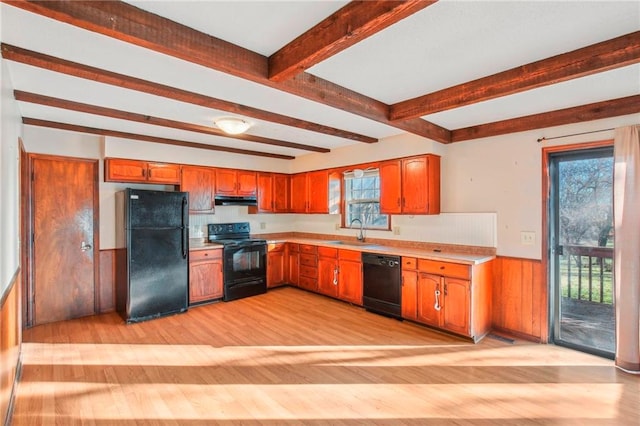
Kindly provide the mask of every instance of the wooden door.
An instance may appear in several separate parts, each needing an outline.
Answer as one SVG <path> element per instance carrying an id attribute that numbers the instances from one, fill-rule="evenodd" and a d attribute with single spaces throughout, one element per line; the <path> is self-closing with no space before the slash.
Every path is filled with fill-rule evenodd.
<path id="1" fill-rule="evenodd" d="M 273 189 L 272 194 L 274 205 L 273 211 L 279 213 L 284 213 L 289 211 L 289 176 L 285 174 L 273 174 Z"/>
<path id="2" fill-rule="evenodd" d="M 308 213 L 329 213 L 329 206 L 328 195 L 329 191 L 328 172 L 324 171 L 308 172 Z"/>
<path id="3" fill-rule="evenodd" d="M 353 303 L 358 305 L 362 305 L 363 284 L 362 277 L 362 263 L 358 261 L 346 260 L 339 260 L 339 274 L 338 297 L 342 300 Z"/>
<path id="4" fill-rule="evenodd" d="M 210 213 L 214 212 L 214 200 L 213 196 L 214 190 L 214 182 L 215 176 L 213 170 L 208 168 L 200 167 L 184 166 L 182 169 L 182 176 L 180 188 L 183 191 L 189 192 L 189 213 Z"/>
<path id="5" fill-rule="evenodd" d="M 452 278 L 444 278 L 444 297 L 443 320 L 443 326 L 447 329 L 453 332 L 465 335 L 469 335 L 470 331 L 470 283 L 469 281 Z"/>
<path id="6" fill-rule="evenodd" d="M 401 307 L 402 317 L 406 319 L 417 320 L 418 316 L 417 311 L 417 272 L 410 270 L 402 270 Z"/>
<path id="7" fill-rule="evenodd" d="M 401 160 L 393 160 L 381 163 L 379 168 L 380 180 L 380 209 L 383 214 L 399 214 L 402 212 L 401 171 Z"/>
<path id="8" fill-rule="evenodd" d="M 174 185 L 180 185 L 180 165 L 176 164 L 156 163 L 148 163 L 147 170 L 147 179 L 149 183 L 167 184 Z"/>
<path id="9" fill-rule="evenodd" d="M 223 274 L 222 255 L 221 250 L 199 250 L 190 252 L 189 274 L 189 302 L 190 304 L 223 298 Z"/>
<path id="10" fill-rule="evenodd" d="M 278 244 L 269 244 L 267 259 L 267 286 L 269 288 L 283 285 L 285 280 L 285 270 L 286 265 L 285 258 L 285 246 L 283 242 Z"/>
<path id="11" fill-rule="evenodd" d="M 441 314 L 443 303 L 444 294 L 440 284 L 441 278 L 440 276 L 423 273 L 419 273 L 418 280 L 418 321 L 438 327 L 441 325 Z M 435 294 L 439 291 L 439 295 Z"/>
<path id="12" fill-rule="evenodd" d="M 297 286 L 299 283 L 299 259 L 298 244 L 292 243 L 287 243 L 288 261 L 288 275 L 287 280 L 289 283 Z"/>
<path id="13" fill-rule="evenodd" d="M 259 212 L 271 212 L 274 210 L 273 193 L 273 177 L 271 173 L 258 173 L 257 178 L 257 206 Z"/>
<path id="14" fill-rule="evenodd" d="M 318 257 L 318 292 L 329 296 L 336 297 L 338 296 L 338 274 L 337 261 L 335 258 L 323 257 Z"/>
<path id="15" fill-rule="evenodd" d="M 98 166 L 97 161 L 45 156 L 31 156 L 32 178 L 31 198 L 32 224 L 32 260 L 33 282 L 28 288 L 31 317 L 29 323 L 36 325 L 96 314 L 96 291 L 98 241 L 97 198 Z"/>
<path id="16" fill-rule="evenodd" d="M 408 214 L 424 214 L 428 212 L 428 187 L 427 160 L 425 156 L 407 159 L 402 161 L 402 183 L 403 205 L 403 213 Z"/>
<path id="17" fill-rule="evenodd" d="M 236 191 L 236 171 L 231 169 L 216 169 L 215 186 L 215 193 L 221 195 L 235 195 Z"/>
<path id="18" fill-rule="evenodd" d="M 105 181 L 132 182 L 147 182 L 147 162 L 136 160 L 114 159 L 105 159 Z"/>
<path id="19" fill-rule="evenodd" d="M 291 200 L 290 202 L 291 212 L 296 213 L 305 213 L 307 209 L 307 173 L 300 173 L 292 176 L 290 180 L 291 184 L 290 186 L 291 188 L 290 194 Z"/>
<path id="20" fill-rule="evenodd" d="M 243 170 L 237 170 L 237 187 L 236 191 L 237 195 L 242 196 L 251 196 L 256 195 L 257 188 L 256 179 L 256 172 Z"/>

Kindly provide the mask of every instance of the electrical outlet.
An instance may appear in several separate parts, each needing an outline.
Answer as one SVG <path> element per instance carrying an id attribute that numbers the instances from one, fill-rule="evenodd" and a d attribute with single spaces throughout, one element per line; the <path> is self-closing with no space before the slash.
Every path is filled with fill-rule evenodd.
<path id="1" fill-rule="evenodd" d="M 394 226 L 393 229 L 393 234 L 396 235 L 400 235 L 400 227 L 398 226 Z"/>
<path id="2" fill-rule="evenodd" d="M 521 231 L 521 244 L 524 245 L 534 245 L 535 243 L 536 236 L 535 232 L 527 231 Z"/>
<path id="3" fill-rule="evenodd" d="M 266 228 L 266 222 L 260 222 L 260 224 L 259 225 L 261 230 L 267 229 Z"/>

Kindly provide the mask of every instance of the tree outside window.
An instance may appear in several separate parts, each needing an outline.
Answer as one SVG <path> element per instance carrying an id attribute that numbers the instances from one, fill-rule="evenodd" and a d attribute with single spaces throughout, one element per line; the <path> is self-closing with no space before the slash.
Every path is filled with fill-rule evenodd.
<path id="1" fill-rule="evenodd" d="M 390 229 L 389 216 L 380 212 L 380 178 L 378 169 L 374 169 L 364 171 L 361 177 L 356 177 L 353 171 L 344 173 L 345 195 L 345 226 L 351 224 L 354 219 L 358 219 L 362 221 L 364 228 L 369 229 Z"/>

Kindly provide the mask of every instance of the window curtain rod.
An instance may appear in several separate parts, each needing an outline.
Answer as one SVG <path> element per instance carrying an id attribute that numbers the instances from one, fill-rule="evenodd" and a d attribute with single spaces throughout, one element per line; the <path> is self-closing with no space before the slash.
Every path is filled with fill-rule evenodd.
<path id="1" fill-rule="evenodd" d="M 548 137 L 550 138 L 544 137 L 544 136 L 537 139 L 538 144 L 539 143 L 545 141 L 556 139 L 569 137 L 574 136 L 589 134 L 607 131 L 611 131 L 616 129 L 613 128 L 607 128 L 609 129 L 604 129 L 598 130 L 579 133 L 565 135 L 553 137 Z"/>

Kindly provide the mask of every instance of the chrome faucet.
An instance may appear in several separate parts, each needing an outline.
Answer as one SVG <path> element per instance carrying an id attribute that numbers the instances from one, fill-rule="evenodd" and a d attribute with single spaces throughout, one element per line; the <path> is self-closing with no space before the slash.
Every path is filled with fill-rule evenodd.
<path id="1" fill-rule="evenodd" d="M 357 236 L 357 240 L 361 242 L 363 242 L 365 241 L 365 237 L 363 231 L 363 223 L 360 219 L 356 218 L 355 218 L 351 220 L 349 227 L 352 228 L 353 223 L 357 221 L 360 223 L 360 228 L 359 233 Z"/>

